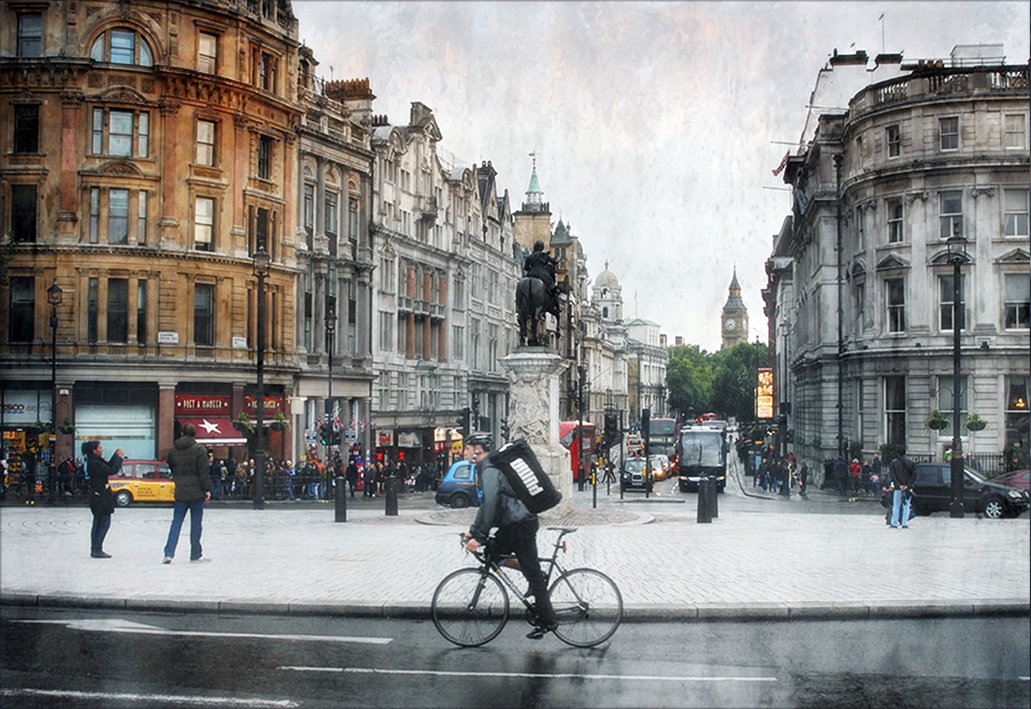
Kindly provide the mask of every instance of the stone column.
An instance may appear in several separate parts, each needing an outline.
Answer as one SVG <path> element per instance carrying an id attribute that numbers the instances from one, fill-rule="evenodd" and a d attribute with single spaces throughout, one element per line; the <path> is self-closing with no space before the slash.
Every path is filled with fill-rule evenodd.
<path id="1" fill-rule="evenodd" d="M 510 382 L 509 420 L 512 440 L 523 438 L 529 443 L 538 459 L 563 498 L 558 506 L 547 512 L 544 516 L 561 516 L 572 510 L 572 479 L 569 454 L 559 441 L 559 378 L 569 365 L 569 361 L 557 355 L 552 348 L 517 348 L 502 360 Z"/>

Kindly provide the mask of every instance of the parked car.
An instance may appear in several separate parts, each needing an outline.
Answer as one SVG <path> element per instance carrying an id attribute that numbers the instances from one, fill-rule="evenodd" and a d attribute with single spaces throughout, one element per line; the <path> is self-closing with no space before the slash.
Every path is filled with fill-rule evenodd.
<path id="1" fill-rule="evenodd" d="M 653 479 L 645 480 L 645 461 L 643 457 L 635 457 L 625 459 L 622 470 L 620 482 L 622 490 L 639 489 L 651 492 L 653 488 Z"/>
<path id="2" fill-rule="evenodd" d="M 1029 508 L 1029 492 L 1014 487 L 987 480 L 978 473 L 969 469 L 964 469 L 964 513 L 976 513 L 992 519 L 1018 516 Z M 951 504 L 951 469 L 948 463 L 918 463 L 913 488 L 912 510 L 918 515 L 927 515 L 937 512 L 948 512 Z"/>
<path id="3" fill-rule="evenodd" d="M 113 493 L 116 506 L 127 507 L 135 502 L 174 502 L 174 492 L 175 486 L 170 469 L 166 462 L 157 460 L 125 459 L 118 474 L 109 478 L 109 483 Z"/>
<path id="4" fill-rule="evenodd" d="M 482 491 L 477 483 L 474 464 L 465 460 L 454 462 L 442 479 L 437 489 L 435 499 L 436 503 L 453 508 L 465 508 L 471 506 L 479 507 L 482 499 Z"/>
<path id="5" fill-rule="evenodd" d="M 1026 469 L 1015 471 L 1004 476 L 993 480 L 994 482 L 1022 489 L 1026 491 L 1031 490 L 1031 471 Z"/>

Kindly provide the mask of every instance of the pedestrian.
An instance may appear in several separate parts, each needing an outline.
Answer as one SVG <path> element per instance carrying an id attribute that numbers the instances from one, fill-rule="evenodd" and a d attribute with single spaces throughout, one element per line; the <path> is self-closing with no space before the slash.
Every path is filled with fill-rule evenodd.
<path id="1" fill-rule="evenodd" d="M 833 464 L 833 480 L 839 495 L 839 499 L 846 500 L 846 487 L 848 483 L 849 473 L 848 466 L 841 455 L 839 453 Z"/>
<path id="2" fill-rule="evenodd" d="M 114 498 L 108 481 L 109 476 L 116 475 L 120 469 L 124 453 L 123 448 L 118 448 L 107 462 L 102 458 L 103 452 L 100 440 L 89 440 L 82 443 L 83 464 L 89 491 L 89 502 L 93 520 L 91 530 L 91 557 L 99 559 L 112 558 L 102 548 L 111 523 L 111 517 L 114 511 Z"/>
<path id="3" fill-rule="evenodd" d="M 539 525 L 538 518 L 516 496 L 502 473 L 487 459 L 493 443 L 489 434 L 473 433 L 465 440 L 465 458 L 475 464 L 478 479 L 483 491 L 483 498 L 475 519 L 466 536 L 466 549 L 472 552 L 489 543 L 491 529 L 497 528 L 492 544 L 486 550 L 495 558 L 514 553 L 518 561 L 519 567 L 529 586 L 528 595 L 534 595 L 537 626 L 526 636 L 531 639 L 539 639 L 557 627 L 557 621 L 547 587 L 547 579 L 541 568 L 536 538 Z"/>
<path id="4" fill-rule="evenodd" d="M 212 485 L 206 448 L 197 441 L 195 427 L 187 422 L 181 429 L 182 436 L 174 442 L 167 459 L 175 484 L 173 516 L 164 551 L 163 564 L 170 564 L 174 557 L 183 522 L 188 510 L 190 514 L 190 562 L 211 561 L 202 554 L 201 538 L 204 503 L 211 498 Z"/>
<path id="5" fill-rule="evenodd" d="M 221 481 L 220 470 L 223 466 L 223 462 L 215 458 L 212 452 L 208 452 L 209 470 L 209 477 L 212 482 L 212 497 L 218 500 L 221 496 Z"/>
<path id="6" fill-rule="evenodd" d="M 376 485 L 376 468 L 375 464 L 371 463 L 366 465 L 363 477 L 363 495 L 366 497 L 376 497 L 375 491 Z"/>
<path id="7" fill-rule="evenodd" d="M 359 470 L 355 458 L 351 455 L 345 474 L 347 481 L 350 497 L 353 498 L 357 489 Z"/>
<path id="8" fill-rule="evenodd" d="M 809 472 L 807 459 L 803 457 L 800 462 L 800 466 L 798 475 L 799 485 L 799 494 L 803 497 L 807 497 L 808 479 Z"/>
<path id="9" fill-rule="evenodd" d="M 900 446 L 896 457 L 890 464 L 890 473 L 894 489 L 892 503 L 892 512 L 890 522 L 890 528 L 898 528 L 901 524 L 901 528 L 907 528 L 910 517 L 911 500 L 912 494 L 911 487 L 915 477 L 916 465 L 905 453 L 905 446 Z"/>
<path id="10" fill-rule="evenodd" d="M 857 458 L 853 458 L 848 470 L 849 480 L 849 487 L 850 501 L 854 501 L 857 499 L 862 473 L 862 466 Z"/>

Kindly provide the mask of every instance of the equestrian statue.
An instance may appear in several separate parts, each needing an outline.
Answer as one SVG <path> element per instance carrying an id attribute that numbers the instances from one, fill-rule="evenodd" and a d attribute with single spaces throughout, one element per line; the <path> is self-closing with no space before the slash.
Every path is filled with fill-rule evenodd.
<path id="1" fill-rule="evenodd" d="M 565 292 L 565 284 L 556 284 L 556 261 L 545 249 L 544 242 L 537 240 L 534 245 L 532 253 L 525 259 L 522 278 L 516 286 L 516 307 L 520 336 L 520 345 L 537 346 L 545 346 L 549 344 L 547 331 L 544 322 L 544 314 L 551 313 L 558 321 L 560 313 L 560 292 Z"/>

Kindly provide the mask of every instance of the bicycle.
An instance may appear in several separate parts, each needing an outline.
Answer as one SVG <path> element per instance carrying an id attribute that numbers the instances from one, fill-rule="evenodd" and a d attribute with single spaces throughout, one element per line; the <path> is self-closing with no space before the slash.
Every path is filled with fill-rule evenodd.
<path id="1" fill-rule="evenodd" d="M 500 634 L 510 616 L 509 590 L 524 605 L 527 623 L 537 626 L 536 607 L 504 570 L 514 554 L 495 558 L 489 551 L 477 550 L 473 554 L 480 565 L 476 568 L 464 568 L 447 575 L 437 586 L 431 603 L 432 619 L 436 628 L 446 640 L 463 647 L 476 647 L 486 644 Z M 542 568 L 547 565 L 546 578 L 558 623 L 554 633 L 559 639 L 573 647 L 593 647 L 609 639 L 620 625 L 623 613 L 623 601 L 618 587 L 608 576 L 594 569 L 586 568 L 564 569 L 557 560 L 559 550 L 566 551 L 565 536 L 574 532 L 575 528 L 549 527 L 549 531 L 558 531 L 550 558 L 541 558 Z"/>

